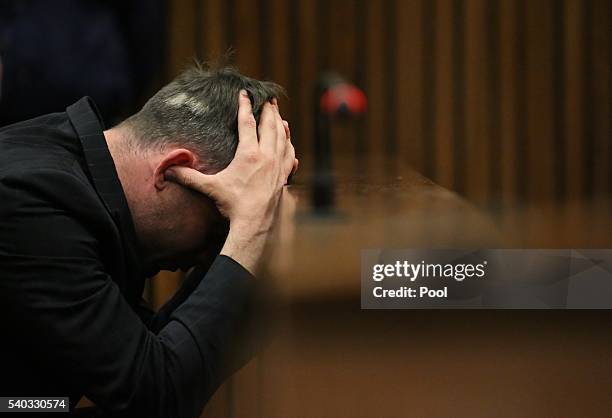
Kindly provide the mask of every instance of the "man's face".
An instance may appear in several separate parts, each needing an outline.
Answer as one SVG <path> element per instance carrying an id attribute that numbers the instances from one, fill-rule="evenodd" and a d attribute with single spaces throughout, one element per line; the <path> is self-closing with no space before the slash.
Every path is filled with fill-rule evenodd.
<path id="1" fill-rule="evenodd" d="M 176 165 L 182 165 L 193 167 L 197 164 L 197 158 L 187 150 L 177 149 L 148 157 L 150 161 L 143 165 L 143 172 L 135 176 L 141 180 L 132 186 L 130 205 L 141 250 L 149 270 L 166 270 L 187 269 L 197 264 L 205 264 L 213 259 L 220 252 L 229 231 L 229 223 L 219 212 L 211 199 L 190 189 L 169 181 L 165 177 L 165 171 Z"/>
<path id="2" fill-rule="evenodd" d="M 177 190 L 173 190 L 173 199 L 160 206 L 158 213 L 157 233 L 158 237 L 155 244 L 156 264 L 158 268 L 166 270 L 187 269 L 197 264 L 205 264 L 218 255 L 226 239 L 229 229 L 229 222 L 222 217 L 211 199 L 176 185 Z"/>

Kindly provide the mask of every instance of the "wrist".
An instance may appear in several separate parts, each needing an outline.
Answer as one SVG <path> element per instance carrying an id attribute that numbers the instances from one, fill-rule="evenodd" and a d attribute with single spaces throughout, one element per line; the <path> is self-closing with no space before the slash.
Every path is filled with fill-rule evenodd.
<path id="1" fill-rule="evenodd" d="M 249 224 L 230 224 L 230 230 L 224 245 L 220 253 L 233 259 L 254 275 L 259 263 L 264 247 L 268 231 L 256 228 Z"/>

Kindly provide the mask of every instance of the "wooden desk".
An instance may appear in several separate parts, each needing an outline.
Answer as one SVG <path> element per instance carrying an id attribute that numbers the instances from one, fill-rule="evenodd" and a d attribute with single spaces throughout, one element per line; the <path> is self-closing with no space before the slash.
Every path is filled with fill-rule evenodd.
<path id="1" fill-rule="evenodd" d="M 205 411 L 205 417 L 317 418 L 424 417 L 486 417 L 601 416 L 612 409 L 610 389 L 612 382 L 612 334 L 608 331 L 611 316 L 608 312 L 517 311 L 360 311 L 359 288 L 360 250 L 365 248 L 458 247 L 473 248 L 518 245 L 528 241 L 513 228 L 541 225 L 544 231 L 552 231 L 550 220 L 541 215 L 539 222 L 516 211 L 505 217 L 484 214 L 459 197 L 406 168 L 390 176 L 384 173 L 362 177 L 358 174 L 337 174 L 337 213 L 332 216 L 314 216 L 309 205 L 308 174 L 285 196 L 278 232 L 268 253 L 269 262 L 263 280 L 273 288 L 277 334 L 267 348 L 219 390 Z M 515 235 L 499 232 L 508 224 Z M 533 213 L 545 215 L 551 213 L 544 210 Z M 537 230 L 528 234 L 538 237 Z"/>
<path id="2" fill-rule="evenodd" d="M 301 183 L 291 187 L 283 198 L 279 225 L 265 264 L 268 270 L 265 274 L 284 298 L 295 301 L 322 298 L 358 298 L 360 290 L 360 264 L 361 250 L 375 248 L 493 248 L 501 244 L 501 237 L 492 220 L 454 193 L 440 187 L 406 166 L 396 173 L 367 178 L 360 174 L 336 174 L 336 205 L 332 212 L 323 214 L 313 211 L 310 202 L 309 176 L 304 176 Z"/>

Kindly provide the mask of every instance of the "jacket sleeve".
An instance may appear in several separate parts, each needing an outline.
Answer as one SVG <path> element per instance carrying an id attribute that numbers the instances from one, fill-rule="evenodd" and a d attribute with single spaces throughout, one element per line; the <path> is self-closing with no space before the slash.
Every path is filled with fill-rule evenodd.
<path id="1" fill-rule="evenodd" d="M 63 198 L 88 200 L 80 180 L 63 172 L 51 170 L 39 173 L 44 180 L 28 183 L 17 177 L 0 176 L 0 220 L 0 301 L 3 317 L 14 318 L 26 332 L 11 337 L 21 339 L 22 344 L 36 344 L 45 357 L 49 373 L 79 389 L 102 409 L 120 416 L 177 417 L 197 417 L 207 400 L 225 377 L 222 366 L 224 353 L 231 348 L 234 328 L 241 320 L 245 303 L 254 278 L 235 261 L 225 256 L 217 257 L 203 279 L 185 300 L 173 311 L 157 334 L 148 329 L 128 304 L 101 262 L 101 250 L 90 225 L 85 224 L 62 204 Z M 50 194 L 48 184 L 53 184 L 56 193 Z"/>

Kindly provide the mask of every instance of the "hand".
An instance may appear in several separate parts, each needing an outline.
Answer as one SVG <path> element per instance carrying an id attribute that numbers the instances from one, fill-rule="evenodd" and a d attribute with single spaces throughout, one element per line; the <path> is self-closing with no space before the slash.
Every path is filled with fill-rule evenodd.
<path id="1" fill-rule="evenodd" d="M 219 210 L 230 222 L 230 232 L 221 253 L 232 257 L 250 271 L 254 271 L 274 219 L 280 196 L 288 177 L 298 167 L 294 148 L 290 140 L 290 131 L 288 125 L 280 116 L 276 99 L 264 105 L 258 129 L 252 111 L 251 104 L 245 91 L 241 91 L 239 100 L 238 123 L 239 142 L 235 156 L 227 168 L 214 175 L 207 175 L 191 168 L 176 166 L 166 172 L 166 176 L 171 180 L 208 196 L 214 200 Z"/>

